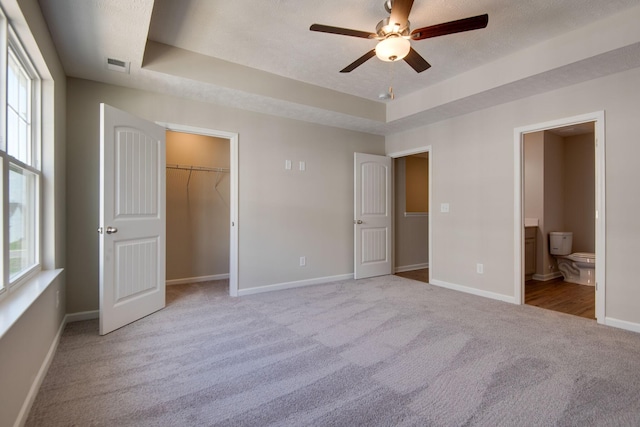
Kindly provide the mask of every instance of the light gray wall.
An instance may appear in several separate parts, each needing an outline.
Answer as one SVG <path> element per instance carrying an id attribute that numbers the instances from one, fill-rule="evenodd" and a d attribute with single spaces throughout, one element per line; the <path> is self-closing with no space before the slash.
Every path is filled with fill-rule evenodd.
<path id="1" fill-rule="evenodd" d="M 444 202 L 450 202 L 450 212 L 446 214 L 432 210 L 432 231 L 431 278 L 512 297 L 515 289 L 514 276 L 515 253 L 514 244 L 514 128 L 602 110 L 606 111 L 606 317 L 640 324 L 640 287 L 636 287 L 635 256 L 639 235 L 637 231 L 637 213 L 640 209 L 640 198 L 629 197 L 640 178 L 637 160 L 640 156 L 636 125 L 640 112 L 640 68 L 533 96 L 387 137 L 386 152 L 397 152 L 432 145 L 432 200 L 435 207 Z M 483 261 L 484 275 L 475 272 L 476 263 Z"/>
<path id="2" fill-rule="evenodd" d="M 49 35 L 48 29 L 36 0 L 19 0 L 18 4 L 29 26 L 19 25 L 18 34 L 25 43 L 31 42 L 24 32 L 30 30 L 33 35 L 33 41 L 42 53 L 52 79 L 43 82 L 44 98 L 53 99 L 53 111 L 47 111 L 51 120 L 45 122 L 44 126 L 52 130 L 51 143 L 44 150 L 44 156 L 54 159 L 53 163 L 42 166 L 45 177 L 43 184 L 46 195 L 43 199 L 43 245 L 44 251 L 43 262 L 44 268 L 63 268 L 65 264 L 65 153 L 66 136 L 65 129 L 66 100 L 65 95 L 66 78 Z M 65 315 L 65 277 L 63 273 L 29 308 L 0 340 L 0 426 L 12 426 L 16 420 L 50 348 L 54 342 Z M 56 308 L 56 296 L 59 292 L 60 304 Z"/>
<path id="3" fill-rule="evenodd" d="M 67 83 L 68 121 L 68 224 L 68 257 L 75 262 L 68 267 L 69 313 L 98 309 L 98 237 L 95 231 L 98 219 L 99 103 L 103 102 L 150 120 L 239 133 L 239 192 L 239 289 L 243 289 L 353 273 L 353 152 L 384 154 L 384 137 L 377 136 L 223 107 L 141 91 L 70 78 Z M 299 161 L 306 161 L 306 172 L 300 172 L 296 167 Z M 299 267 L 299 256 L 307 256 L 307 267 Z M 292 160 L 294 170 L 284 170 L 285 160 Z"/>
<path id="4" fill-rule="evenodd" d="M 540 275 L 545 274 L 544 258 L 544 241 L 543 237 L 544 213 L 544 132 L 533 132 L 525 135 L 523 147 L 524 183 L 523 206 L 524 214 L 524 218 L 534 218 L 538 219 L 538 226 L 536 234 L 536 274 Z"/>
<path id="5" fill-rule="evenodd" d="M 564 213 L 565 194 L 564 175 L 564 166 L 565 162 L 564 149 L 564 142 L 563 138 L 548 131 L 544 131 L 544 220 L 541 228 L 542 234 L 542 240 L 536 243 L 542 247 L 543 265 L 543 274 L 553 273 L 557 272 L 557 263 L 555 259 L 549 252 L 549 233 L 556 231 L 567 231 L 565 226 Z"/>
<path id="6" fill-rule="evenodd" d="M 394 163 L 395 177 L 395 269 L 401 269 L 404 267 L 428 263 L 428 217 L 421 216 L 405 217 L 406 195 L 406 179 L 405 158 L 397 158 Z"/>
<path id="7" fill-rule="evenodd" d="M 54 342 L 64 317 L 64 301 L 56 309 L 56 293 L 64 294 L 64 278 L 59 276 L 20 318 L 0 340 L 0 379 L 3 387 L 0 387 L 0 426 L 12 426 L 18 417 L 50 348 Z"/>
<path id="8" fill-rule="evenodd" d="M 565 196 L 564 201 L 564 221 L 566 230 L 573 232 L 573 252 L 588 252 L 595 253 L 595 147 L 594 143 L 595 137 L 593 133 L 574 136 L 564 138 L 564 150 L 565 154 L 564 173 Z"/>
<path id="9" fill-rule="evenodd" d="M 175 280 L 229 274 L 230 198 L 230 174 L 226 172 L 203 172 L 172 169 L 167 169 L 166 180 L 166 217 L 167 221 L 166 274 L 167 280 Z M 166 154 L 167 164 L 230 169 L 230 142 L 226 139 L 168 131 L 166 137 Z"/>

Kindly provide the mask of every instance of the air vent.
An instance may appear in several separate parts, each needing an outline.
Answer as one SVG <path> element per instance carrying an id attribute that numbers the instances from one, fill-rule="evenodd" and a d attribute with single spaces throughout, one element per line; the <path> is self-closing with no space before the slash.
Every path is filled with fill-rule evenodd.
<path id="1" fill-rule="evenodd" d="M 130 62 L 126 61 L 124 61 L 112 58 L 107 58 L 106 61 L 107 65 L 107 69 L 114 71 L 122 72 L 125 73 L 129 73 L 130 66 Z"/>

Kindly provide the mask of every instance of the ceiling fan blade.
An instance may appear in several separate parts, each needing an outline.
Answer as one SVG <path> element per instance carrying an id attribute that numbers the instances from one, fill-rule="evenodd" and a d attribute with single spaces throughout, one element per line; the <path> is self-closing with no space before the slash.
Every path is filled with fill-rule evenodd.
<path id="1" fill-rule="evenodd" d="M 314 24 L 310 26 L 310 30 L 313 31 L 328 33 L 355 37 L 364 38 L 373 38 L 377 35 L 369 32 L 330 26 L 319 24 Z"/>
<path id="2" fill-rule="evenodd" d="M 413 4 L 413 0 L 393 0 L 390 17 L 390 24 L 399 24 L 400 28 L 404 28 L 407 24 L 409 15 Z"/>
<path id="3" fill-rule="evenodd" d="M 375 50 L 376 49 L 372 49 L 372 50 L 368 52 L 346 67 L 339 72 L 343 73 L 347 73 L 352 71 L 374 56 L 376 55 Z"/>
<path id="4" fill-rule="evenodd" d="M 455 33 L 478 29 L 485 28 L 488 23 L 488 14 L 457 20 L 413 30 L 411 33 L 411 40 L 419 40 L 441 36 Z"/>
<path id="5" fill-rule="evenodd" d="M 412 47 L 404 60 L 406 62 L 418 73 L 420 73 L 426 70 L 432 66 L 417 52 Z"/>

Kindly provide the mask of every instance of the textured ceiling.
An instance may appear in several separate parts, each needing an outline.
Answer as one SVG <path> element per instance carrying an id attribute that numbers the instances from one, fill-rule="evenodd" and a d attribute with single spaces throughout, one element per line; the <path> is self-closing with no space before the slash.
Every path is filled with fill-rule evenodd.
<path id="1" fill-rule="evenodd" d="M 379 134 L 387 134 L 566 85 L 640 65 L 640 35 L 633 29 L 635 39 L 618 43 L 629 48 L 610 53 L 605 49 L 597 55 L 583 54 L 564 64 L 552 57 L 560 66 L 544 58 L 526 59 L 536 71 L 530 76 L 495 83 L 492 87 L 429 107 L 407 108 L 430 91 L 518 54 L 548 43 L 554 48 L 553 42 L 612 16 L 622 16 L 625 11 L 634 11 L 633 16 L 640 16 L 639 0 L 415 0 L 410 17 L 412 29 L 485 13 L 489 13 L 489 23 L 486 29 L 412 42 L 412 46 L 433 65 L 420 75 L 403 62 L 392 64 L 373 58 L 348 75 L 338 71 L 375 46 L 376 41 L 309 31 L 309 25 L 316 23 L 374 32 L 377 22 L 386 16 L 382 0 L 259 0 L 39 0 L 66 72 L 70 76 L 175 95 L 223 105 Z M 160 46 L 175 47 L 182 57 L 188 52 L 213 59 L 211 67 L 227 64 L 255 70 L 250 80 L 274 81 L 274 76 L 281 79 L 279 86 L 286 88 L 286 81 L 307 83 L 306 91 L 311 94 L 324 89 L 324 95 L 310 97 L 308 102 L 286 96 L 287 90 L 252 90 L 252 84 L 235 85 L 191 75 L 182 71 L 165 56 L 153 62 L 144 57 L 148 42 Z M 323 98 L 335 98 L 336 106 L 350 100 L 339 94 L 361 97 L 371 110 L 379 109 L 391 119 L 378 119 L 379 114 L 350 113 L 343 108 L 330 106 Z M 109 71 L 105 64 L 108 57 L 132 62 L 130 74 Z M 397 100 L 382 102 L 377 98 L 392 82 Z M 582 50 L 571 36 L 562 39 Z M 586 42 L 599 45 L 599 34 L 593 34 L 594 39 Z M 392 109 L 406 112 L 393 116 Z M 216 75 L 212 67 L 208 75 Z"/>
<path id="2" fill-rule="evenodd" d="M 498 0 L 415 0 L 410 17 L 412 29 L 487 13 L 490 18 L 486 29 L 412 42 L 413 46 L 433 67 L 419 75 L 404 62 L 389 64 L 373 58 L 350 74 L 340 74 L 340 70 L 375 46 L 377 41 L 309 31 L 309 25 L 317 23 L 374 32 L 377 23 L 388 15 L 384 9 L 384 0 L 317 1 L 301 0 L 245 0 L 223 1 L 199 0 L 156 0 L 149 33 L 150 39 L 243 65 L 370 99 L 377 99 L 380 93 L 385 92 L 392 80 L 396 96 L 400 97 L 518 50 L 576 28 L 624 8 L 638 4 L 638 0 L 540 0 L 530 1 Z"/>

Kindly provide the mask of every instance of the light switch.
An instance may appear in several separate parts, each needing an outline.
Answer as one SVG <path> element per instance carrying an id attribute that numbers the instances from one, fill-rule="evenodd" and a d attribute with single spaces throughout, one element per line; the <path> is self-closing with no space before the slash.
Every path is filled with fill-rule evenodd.
<path id="1" fill-rule="evenodd" d="M 291 160 L 285 160 L 285 169 L 287 170 L 291 170 L 292 168 L 292 164 Z"/>
<path id="2" fill-rule="evenodd" d="M 449 204 L 447 203 L 441 203 L 441 213 L 448 213 L 449 211 Z"/>
<path id="3" fill-rule="evenodd" d="M 300 161 L 299 164 L 299 170 L 301 171 L 305 171 L 306 169 L 306 165 L 305 161 Z"/>

